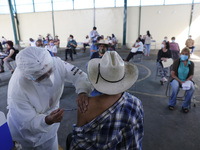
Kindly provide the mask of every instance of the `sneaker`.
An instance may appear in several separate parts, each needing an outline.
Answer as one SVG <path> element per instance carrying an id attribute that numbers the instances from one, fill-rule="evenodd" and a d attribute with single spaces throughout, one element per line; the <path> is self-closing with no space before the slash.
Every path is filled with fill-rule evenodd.
<path id="1" fill-rule="evenodd" d="M 163 82 L 167 82 L 168 81 L 164 76 L 162 79 Z"/>

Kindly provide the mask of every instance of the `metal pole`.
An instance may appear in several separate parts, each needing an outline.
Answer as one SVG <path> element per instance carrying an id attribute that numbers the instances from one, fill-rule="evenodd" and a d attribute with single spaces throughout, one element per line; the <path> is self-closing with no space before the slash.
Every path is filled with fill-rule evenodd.
<path id="1" fill-rule="evenodd" d="M 19 45 L 19 42 L 17 38 L 17 34 L 16 29 L 14 18 L 12 6 L 11 0 L 8 0 L 9 8 L 11 19 L 13 30 L 14 35 L 15 45 Z"/>
<path id="2" fill-rule="evenodd" d="M 33 4 L 33 12 L 35 12 L 35 5 L 34 0 L 32 0 Z"/>
<path id="3" fill-rule="evenodd" d="M 165 5 L 165 0 L 164 1 L 163 5 Z"/>
<path id="4" fill-rule="evenodd" d="M 123 26 L 123 46 L 127 45 L 126 44 L 126 31 L 127 17 L 127 0 L 124 0 L 124 13 Z"/>
<path id="5" fill-rule="evenodd" d="M 116 7 L 116 0 L 114 2 L 114 7 Z"/>
<path id="6" fill-rule="evenodd" d="M 192 5 L 190 17 L 189 27 L 188 36 L 190 35 L 191 26 L 192 22 L 193 13 L 194 9 L 194 0 L 192 0 Z"/>
<path id="7" fill-rule="evenodd" d="M 141 20 L 141 0 L 140 0 L 139 13 L 139 25 L 138 34 L 138 38 L 140 36 L 140 32 Z"/>
<path id="8" fill-rule="evenodd" d="M 72 0 L 73 6 L 73 11 L 74 9 L 74 0 Z"/>
<path id="9" fill-rule="evenodd" d="M 52 8 L 52 19 L 53 31 L 53 38 L 55 38 L 55 30 L 54 17 L 54 13 L 53 4 L 53 0 L 51 0 Z"/>
<path id="10" fill-rule="evenodd" d="M 19 28 L 19 23 L 17 15 L 17 11 L 16 4 L 15 0 L 13 0 L 15 9 L 12 7 L 12 10 L 15 10 L 13 11 L 14 17 L 16 21 L 16 23 L 15 21 L 16 25 L 18 36 L 18 40 L 21 40 Z"/>
<path id="11" fill-rule="evenodd" d="M 94 7 L 93 14 L 93 20 L 94 22 L 93 23 L 95 28 L 95 0 L 93 0 Z"/>

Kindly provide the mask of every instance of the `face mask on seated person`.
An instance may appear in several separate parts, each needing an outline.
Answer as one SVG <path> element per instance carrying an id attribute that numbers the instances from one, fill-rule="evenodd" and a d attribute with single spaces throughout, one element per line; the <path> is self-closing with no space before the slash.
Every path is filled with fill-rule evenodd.
<path id="1" fill-rule="evenodd" d="M 188 56 L 186 55 L 181 54 L 181 56 L 180 57 L 182 61 L 184 61 L 188 60 Z"/>
<path id="2" fill-rule="evenodd" d="M 161 44 L 161 48 L 164 48 L 166 46 L 163 44 Z"/>
<path id="3" fill-rule="evenodd" d="M 105 49 L 99 49 L 99 51 L 102 55 L 103 54 L 105 53 Z"/>
<path id="4" fill-rule="evenodd" d="M 54 43 L 50 43 L 51 46 L 54 46 Z"/>

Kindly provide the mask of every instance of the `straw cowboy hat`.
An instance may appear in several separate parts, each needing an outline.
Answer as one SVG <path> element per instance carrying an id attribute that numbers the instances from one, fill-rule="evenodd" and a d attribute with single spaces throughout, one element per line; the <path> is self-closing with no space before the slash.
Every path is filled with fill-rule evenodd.
<path id="1" fill-rule="evenodd" d="M 90 81 L 96 90 L 105 94 L 113 95 L 121 93 L 130 88 L 136 81 L 138 77 L 138 70 L 136 66 L 130 63 L 128 63 L 124 62 L 117 52 L 113 51 L 107 51 L 100 60 L 99 58 L 98 58 L 90 60 L 87 67 L 88 77 Z"/>
<path id="2" fill-rule="evenodd" d="M 104 40 L 101 39 L 98 43 L 96 43 L 94 44 L 98 46 L 99 45 L 103 45 L 108 46 L 110 44 Z"/>

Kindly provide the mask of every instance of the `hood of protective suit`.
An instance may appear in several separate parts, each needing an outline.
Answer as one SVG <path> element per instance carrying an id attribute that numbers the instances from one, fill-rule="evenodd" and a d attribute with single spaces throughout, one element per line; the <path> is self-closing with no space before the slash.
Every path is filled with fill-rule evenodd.
<path id="1" fill-rule="evenodd" d="M 16 64 L 18 68 L 25 76 L 26 77 L 30 79 L 35 80 L 37 79 L 48 71 L 54 66 L 52 57 L 48 51 L 46 49 L 37 47 L 27 47 L 19 52 L 19 53 L 16 57 Z"/>

